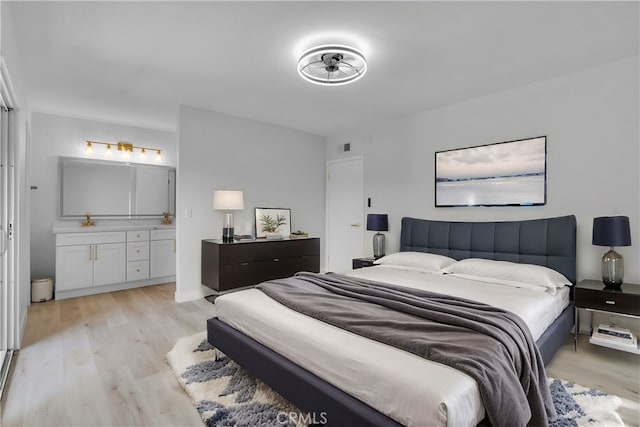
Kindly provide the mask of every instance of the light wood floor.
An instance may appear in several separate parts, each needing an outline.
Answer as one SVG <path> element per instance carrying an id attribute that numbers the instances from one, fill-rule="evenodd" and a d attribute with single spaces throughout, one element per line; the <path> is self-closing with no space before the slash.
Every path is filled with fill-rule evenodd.
<path id="1" fill-rule="evenodd" d="M 92 296 L 33 304 L 29 308 L 23 347 L 14 361 L 14 369 L 5 394 L 0 425 L 5 426 L 45 426 L 140 425 L 203 426 L 200 418 L 189 398 L 177 382 L 164 357 L 173 346 L 178 338 L 206 330 L 206 319 L 213 316 L 213 305 L 204 300 L 179 304 L 174 302 L 175 284 L 167 284 Z"/>
<path id="2" fill-rule="evenodd" d="M 0 426 L 40 426 L 141 425 L 202 426 L 199 415 L 174 377 L 164 357 L 178 338 L 204 330 L 206 319 L 213 315 L 213 306 L 205 300 L 179 304 L 174 302 L 175 285 L 168 284 L 73 299 L 34 304 L 29 309 L 23 348 L 14 361 L 13 372 L 0 407 Z M 574 352 L 570 338 L 546 370 L 549 376 L 566 379 L 620 396 L 625 400 L 619 412 L 628 426 L 640 425 L 640 356 L 594 346 L 581 337 L 578 353 Z"/>

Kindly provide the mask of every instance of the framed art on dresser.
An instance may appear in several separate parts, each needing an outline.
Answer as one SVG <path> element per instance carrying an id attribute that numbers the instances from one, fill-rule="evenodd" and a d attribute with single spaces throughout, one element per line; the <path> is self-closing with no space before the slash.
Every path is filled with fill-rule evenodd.
<path id="1" fill-rule="evenodd" d="M 255 208 L 256 238 L 271 238 L 280 236 L 288 238 L 291 233 L 291 209 L 285 208 L 261 208 Z"/>

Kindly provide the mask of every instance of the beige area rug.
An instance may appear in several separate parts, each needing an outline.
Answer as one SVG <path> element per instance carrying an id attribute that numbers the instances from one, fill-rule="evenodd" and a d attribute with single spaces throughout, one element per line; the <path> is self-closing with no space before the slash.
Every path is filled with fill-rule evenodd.
<path id="1" fill-rule="evenodd" d="M 215 361 L 215 349 L 207 342 L 206 331 L 195 335 L 179 339 L 174 347 L 167 355 L 167 360 L 179 382 L 188 394 L 207 426 L 268 427 L 282 427 L 307 426 L 311 421 L 322 425 L 323 419 L 314 417 L 301 411 L 225 356 Z M 615 411 L 623 403 L 619 397 L 611 395 L 573 383 L 558 379 L 549 378 L 549 385 L 558 417 L 551 427 L 623 427 L 624 423 Z"/>

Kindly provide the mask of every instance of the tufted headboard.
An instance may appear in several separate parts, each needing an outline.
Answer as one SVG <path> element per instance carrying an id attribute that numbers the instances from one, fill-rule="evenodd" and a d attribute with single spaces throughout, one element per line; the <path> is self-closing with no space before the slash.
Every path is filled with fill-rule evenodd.
<path id="1" fill-rule="evenodd" d="M 500 222 L 457 222 L 428 220 L 405 217 L 402 220 L 400 251 L 430 252 L 447 256 L 460 260 L 466 258 L 481 258 L 541 265 L 551 268 L 561 273 L 574 284 L 576 283 L 576 218 L 572 215 L 560 217 L 531 220 Z"/>

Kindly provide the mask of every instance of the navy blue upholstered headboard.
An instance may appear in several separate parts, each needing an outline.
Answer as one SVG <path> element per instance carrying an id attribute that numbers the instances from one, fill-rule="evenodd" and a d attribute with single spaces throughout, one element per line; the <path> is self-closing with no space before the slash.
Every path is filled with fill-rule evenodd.
<path id="1" fill-rule="evenodd" d="M 481 258 L 541 265 L 545 266 L 560 272 L 572 282 L 576 284 L 576 217 L 572 215 L 560 217 L 531 220 L 500 222 L 459 222 L 424 220 L 406 217 L 402 219 L 402 226 L 400 251 L 430 252 L 447 256 L 460 260 L 466 258 Z"/>

